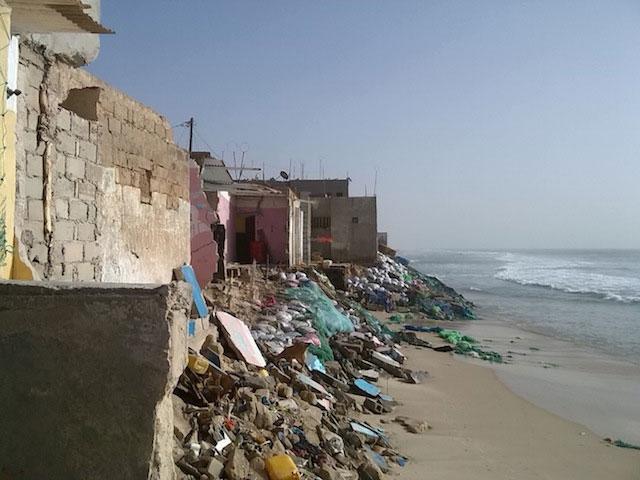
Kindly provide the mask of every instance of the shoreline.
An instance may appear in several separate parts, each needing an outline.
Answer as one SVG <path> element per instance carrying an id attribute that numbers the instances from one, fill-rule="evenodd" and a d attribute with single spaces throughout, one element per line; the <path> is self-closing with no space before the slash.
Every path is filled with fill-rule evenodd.
<path id="1" fill-rule="evenodd" d="M 483 365 L 492 369 L 499 380 L 516 395 L 550 412 L 583 425 L 602 437 L 619 438 L 628 442 L 640 444 L 640 385 L 640 372 L 637 366 L 633 363 L 600 351 L 525 329 L 517 324 L 513 325 L 504 319 L 487 319 L 483 317 L 474 322 L 457 322 L 456 327 L 477 339 L 479 343 L 503 353 L 513 352 L 506 364 L 493 364 L 462 356 L 465 362 Z"/>
<path id="2" fill-rule="evenodd" d="M 496 364 L 412 346 L 404 346 L 409 368 L 428 370 L 429 376 L 421 385 L 407 385 L 394 379 L 380 381 L 380 387 L 401 403 L 381 426 L 388 431 L 399 448 L 410 460 L 404 468 L 395 471 L 400 479 L 428 478 L 483 479 L 507 478 L 530 479 L 599 478 L 636 479 L 640 474 L 640 452 L 607 445 L 599 433 L 593 433 L 590 427 L 543 408 L 514 390 Z M 390 420 L 400 414 L 426 421 L 434 428 L 419 435 L 411 434 Z M 481 322 L 437 322 L 442 326 L 446 325 L 466 331 L 465 326 L 476 325 L 476 333 L 482 330 Z M 517 363 L 502 365 L 506 370 L 515 367 L 513 374 L 526 380 L 531 377 Z M 423 339 L 433 341 L 439 338 L 432 334 L 419 334 Z M 546 373 L 550 370 L 539 366 L 539 370 Z"/>
<path id="3" fill-rule="evenodd" d="M 584 352 L 586 354 L 597 356 L 609 361 L 617 361 L 621 363 L 631 365 L 636 368 L 640 368 L 640 357 L 636 358 L 625 354 L 621 352 L 617 353 L 611 351 L 604 347 L 598 347 L 597 345 L 586 343 L 582 343 L 575 339 L 564 338 L 556 336 L 554 333 L 547 330 L 542 326 L 533 324 L 529 321 L 522 319 L 511 321 L 503 314 L 499 314 L 492 312 L 490 308 L 479 305 L 474 301 L 474 309 L 477 314 L 477 318 L 472 322 L 497 322 L 514 329 L 547 339 L 569 345 Z M 471 323 L 456 321 L 461 328 Z"/>

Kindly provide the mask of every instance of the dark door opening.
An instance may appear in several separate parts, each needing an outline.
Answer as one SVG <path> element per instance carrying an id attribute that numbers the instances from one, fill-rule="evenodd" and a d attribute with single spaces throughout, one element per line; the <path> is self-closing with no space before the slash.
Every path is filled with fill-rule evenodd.
<path id="1" fill-rule="evenodd" d="M 237 226 L 240 227 L 236 232 L 236 251 L 237 261 L 240 263 L 247 264 L 252 262 L 250 250 L 250 245 L 255 239 L 256 231 L 255 220 L 255 216 L 251 215 L 251 216 L 242 217 L 238 218 Z"/>

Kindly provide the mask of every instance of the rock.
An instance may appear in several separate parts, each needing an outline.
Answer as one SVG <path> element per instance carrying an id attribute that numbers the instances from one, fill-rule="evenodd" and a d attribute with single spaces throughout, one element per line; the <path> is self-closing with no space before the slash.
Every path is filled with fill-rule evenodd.
<path id="1" fill-rule="evenodd" d="M 323 480 L 342 480 L 342 476 L 336 468 L 326 465 L 316 470 L 315 474 Z"/>
<path id="2" fill-rule="evenodd" d="M 300 398 L 311 405 L 315 405 L 317 402 L 317 397 L 314 393 L 307 390 L 304 390 L 300 392 Z"/>
<path id="3" fill-rule="evenodd" d="M 223 463 L 216 458 L 212 458 L 210 463 L 207 469 L 207 475 L 210 480 L 215 480 L 219 479 L 220 475 L 224 468 Z"/>
<path id="4" fill-rule="evenodd" d="M 404 416 L 399 416 L 394 419 L 395 422 L 399 423 L 405 427 L 405 429 L 411 433 L 416 433 L 414 434 L 422 433 L 427 430 L 431 428 L 426 422 L 414 419 Z"/>
<path id="5" fill-rule="evenodd" d="M 372 461 L 367 461 L 361 465 L 358 469 L 358 480 L 383 480 L 384 475 L 378 466 Z"/>
<path id="6" fill-rule="evenodd" d="M 282 398 L 287 399 L 291 398 L 293 395 L 293 389 L 289 386 L 283 383 L 279 383 L 276 388 L 277 388 L 277 392 L 278 396 Z"/>
<path id="7" fill-rule="evenodd" d="M 229 454 L 224 466 L 224 471 L 229 480 L 245 480 L 248 478 L 255 478 L 251 471 L 251 467 L 242 450 L 236 446 Z"/>

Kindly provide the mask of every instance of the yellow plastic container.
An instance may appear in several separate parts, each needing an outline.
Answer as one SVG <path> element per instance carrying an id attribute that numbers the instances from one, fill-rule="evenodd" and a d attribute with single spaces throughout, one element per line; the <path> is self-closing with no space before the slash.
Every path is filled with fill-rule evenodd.
<path id="1" fill-rule="evenodd" d="M 296 465 L 289 455 L 283 454 L 279 454 L 269 458 L 265 461 L 265 465 L 269 480 L 300 480 L 301 478 Z"/>
<path id="2" fill-rule="evenodd" d="M 201 375 L 206 373 L 209 368 L 209 363 L 203 356 L 192 354 L 188 354 L 188 367 L 194 372 Z"/>

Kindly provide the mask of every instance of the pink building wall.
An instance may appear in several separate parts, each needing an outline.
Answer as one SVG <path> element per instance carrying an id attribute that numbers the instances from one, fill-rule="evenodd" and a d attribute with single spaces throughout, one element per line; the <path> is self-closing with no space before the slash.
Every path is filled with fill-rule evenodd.
<path id="1" fill-rule="evenodd" d="M 258 208 L 245 206 L 236 208 L 236 214 L 255 215 L 256 219 L 256 233 L 260 230 L 264 231 L 266 240 L 268 245 L 268 251 L 271 257 L 271 263 L 288 263 L 288 206 L 285 198 L 284 200 L 285 206 L 281 207 L 262 207 Z"/>
<path id="2" fill-rule="evenodd" d="M 191 233 L 190 237 L 191 251 L 191 263 L 200 286 L 205 287 L 211 280 L 217 269 L 217 245 L 213 238 L 212 225 L 216 220 L 216 215 L 209 203 L 203 191 L 199 173 L 199 168 L 195 161 L 191 159 L 189 163 L 190 185 L 190 201 L 191 205 L 190 220 Z"/>

